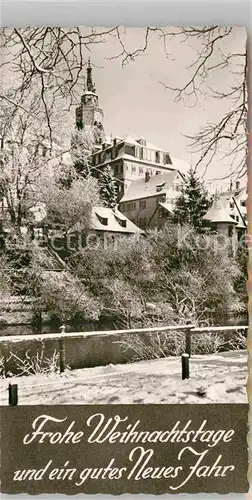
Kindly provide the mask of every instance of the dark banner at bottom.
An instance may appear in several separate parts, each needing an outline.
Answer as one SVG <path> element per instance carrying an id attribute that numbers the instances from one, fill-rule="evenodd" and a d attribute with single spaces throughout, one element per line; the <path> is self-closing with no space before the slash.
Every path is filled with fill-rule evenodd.
<path id="1" fill-rule="evenodd" d="M 5 493 L 63 493 L 67 494 L 90 493 L 108 493 L 112 494 L 135 493 L 161 494 L 166 493 L 246 493 L 248 489 L 247 475 L 248 463 L 247 441 L 248 423 L 248 405 L 242 404 L 230 405 L 226 404 L 202 405 L 97 405 L 75 406 L 17 406 L 1 408 L 1 491 Z"/>

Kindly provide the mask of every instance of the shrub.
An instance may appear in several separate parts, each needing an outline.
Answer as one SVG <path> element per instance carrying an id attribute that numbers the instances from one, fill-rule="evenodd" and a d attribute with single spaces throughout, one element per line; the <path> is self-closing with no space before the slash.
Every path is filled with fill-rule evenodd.
<path id="1" fill-rule="evenodd" d="M 129 335 L 124 339 L 118 342 L 122 347 L 125 352 L 129 352 L 131 362 L 163 358 L 171 356 L 180 356 L 185 350 L 185 335 L 183 332 L 175 331 L 173 332 L 158 332 L 150 334 L 142 335 L 133 334 Z M 204 355 L 233 350 L 239 350 L 246 349 L 246 333 L 242 330 L 235 330 L 230 336 L 230 332 L 208 332 L 192 335 L 191 350 L 192 355 Z"/>
<path id="2" fill-rule="evenodd" d="M 20 358 L 16 353 L 11 352 L 9 358 L 2 357 L 0 360 L 0 377 L 3 378 L 10 377 L 14 375 L 9 369 L 9 364 L 14 361 L 14 366 L 13 372 L 15 372 L 15 376 L 30 375 L 46 374 L 55 373 L 59 372 L 59 353 L 55 350 L 53 354 L 50 358 L 45 357 L 44 352 L 43 346 L 42 349 L 37 352 L 35 356 L 30 356 L 29 351 L 26 352 L 24 358 Z"/>

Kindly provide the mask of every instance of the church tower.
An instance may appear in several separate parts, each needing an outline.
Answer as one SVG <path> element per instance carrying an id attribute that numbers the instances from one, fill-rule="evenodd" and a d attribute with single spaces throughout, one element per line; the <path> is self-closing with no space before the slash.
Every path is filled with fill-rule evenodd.
<path id="1" fill-rule="evenodd" d="M 105 138 L 104 130 L 103 125 L 103 112 L 99 105 L 99 101 L 95 86 L 93 82 L 92 75 L 92 69 L 89 57 L 87 68 L 87 72 L 84 90 L 84 93 L 81 98 L 81 102 L 80 106 L 76 110 L 76 126 L 79 131 L 83 130 L 89 136 L 93 143 L 97 146 L 101 145 Z"/>

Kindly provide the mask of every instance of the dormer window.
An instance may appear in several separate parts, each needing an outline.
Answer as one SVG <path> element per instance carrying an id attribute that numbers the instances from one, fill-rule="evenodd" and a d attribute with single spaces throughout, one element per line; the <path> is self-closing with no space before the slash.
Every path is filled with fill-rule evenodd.
<path id="1" fill-rule="evenodd" d="M 141 145 L 145 147 L 146 147 L 146 140 L 142 138 L 140 138 L 137 142 Z"/>
<path id="2" fill-rule="evenodd" d="M 96 213 L 96 215 L 98 219 L 102 225 L 107 226 L 108 224 L 108 218 L 100 216 L 100 215 Z"/>
<path id="3" fill-rule="evenodd" d="M 162 190 L 165 186 L 165 181 L 164 183 L 156 185 L 156 191 L 158 192 L 162 191 Z"/>
<path id="4" fill-rule="evenodd" d="M 169 154 L 165 154 L 164 157 L 164 163 L 167 164 L 172 164 L 172 162 Z"/>
<path id="5" fill-rule="evenodd" d="M 126 228 L 127 226 L 127 221 L 126 219 L 122 219 L 116 215 L 115 216 L 115 217 L 118 223 L 121 227 Z"/>

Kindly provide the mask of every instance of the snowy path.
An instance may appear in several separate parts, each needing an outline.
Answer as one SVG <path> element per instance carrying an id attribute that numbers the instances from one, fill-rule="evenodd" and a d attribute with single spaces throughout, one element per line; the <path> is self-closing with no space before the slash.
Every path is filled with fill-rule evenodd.
<path id="1" fill-rule="evenodd" d="M 19 404 L 90 404 L 175 403 L 247 403 L 246 391 L 247 375 L 247 351 L 232 351 L 213 355 L 193 356 L 190 361 L 190 380 L 181 381 L 181 363 L 180 358 L 174 357 L 121 365 L 112 365 L 76 370 L 62 374 L 40 375 L 25 377 L 19 377 L 1 380 L 0 397 L 0 404 L 7 404 L 8 395 L 7 390 L 9 382 L 18 383 L 19 395 Z M 198 394 L 198 389 L 203 387 L 205 395 Z"/>

